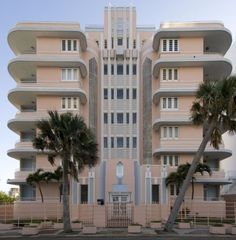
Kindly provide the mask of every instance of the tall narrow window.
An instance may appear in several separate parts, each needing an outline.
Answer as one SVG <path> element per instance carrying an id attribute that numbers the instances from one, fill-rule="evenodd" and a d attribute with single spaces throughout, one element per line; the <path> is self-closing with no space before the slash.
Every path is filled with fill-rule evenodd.
<path id="1" fill-rule="evenodd" d="M 133 148 L 137 148 L 137 137 L 133 137 Z"/>
<path id="2" fill-rule="evenodd" d="M 106 64 L 104 64 L 104 75 L 107 75 L 108 73 L 108 65 Z"/>
<path id="3" fill-rule="evenodd" d="M 111 75 L 114 75 L 114 64 L 111 64 Z"/>
<path id="4" fill-rule="evenodd" d="M 111 137 L 111 148 L 114 148 L 114 137 Z"/>
<path id="5" fill-rule="evenodd" d="M 132 123 L 135 124 L 137 123 L 137 113 L 133 113 L 132 116 Z"/>
<path id="6" fill-rule="evenodd" d="M 129 113 L 126 113 L 126 124 L 129 124 Z"/>
<path id="7" fill-rule="evenodd" d="M 111 124 L 114 124 L 114 113 L 111 113 Z"/>
<path id="8" fill-rule="evenodd" d="M 137 97 L 137 92 L 136 88 L 133 88 L 132 91 L 132 99 L 136 99 Z"/>
<path id="9" fill-rule="evenodd" d="M 133 48 L 136 49 L 136 40 L 133 40 Z"/>
<path id="10" fill-rule="evenodd" d="M 111 41 L 111 47 L 113 50 L 114 46 L 114 38 L 112 36 Z"/>
<path id="11" fill-rule="evenodd" d="M 111 88 L 111 99 L 114 99 L 114 88 Z"/>
<path id="12" fill-rule="evenodd" d="M 136 75 L 137 69 L 137 65 L 135 64 L 133 64 L 133 75 Z"/>
<path id="13" fill-rule="evenodd" d="M 126 44 L 127 46 L 127 50 L 129 47 L 129 38 L 127 36 L 127 40 L 126 38 L 127 42 Z"/>
<path id="14" fill-rule="evenodd" d="M 108 99 L 108 89 L 106 88 L 104 88 L 104 99 Z"/>
<path id="15" fill-rule="evenodd" d="M 127 87 L 126 92 L 126 99 L 129 99 L 129 89 Z"/>
<path id="16" fill-rule="evenodd" d="M 104 43 L 104 48 L 107 49 L 107 40 L 105 38 Z"/>
<path id="17" fill-rule="evenodd" d="M 126 75 L 129 75 L 129 64 L 126 64 Z"/>
<path id="18" fill-rule="evenodd" d="M 104 113 L 104 124 L 108 124 L 108 113 Z"/>
<path id="19" fill-rule="evenodd" d="M 104 137 L 104 148 L 108 148 L 108 138 L 106 137 Z"/>
<path id="20" fill-rule="evenodd" d="M 116 174 L 117 178 L 122 178 L 124 174 L 124 167 L 122 163 L 120 162 L 119 162 L 116 167 Z"/>

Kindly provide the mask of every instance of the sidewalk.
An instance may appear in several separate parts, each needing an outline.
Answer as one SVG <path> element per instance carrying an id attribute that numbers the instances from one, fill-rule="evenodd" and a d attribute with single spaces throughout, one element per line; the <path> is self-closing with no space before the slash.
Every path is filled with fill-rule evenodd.
<path id="1" fill-rule="evenodd" d="M 209 237 L 220 238 L 218 237 L 225 238 L 230 238 L 235 239 L 235 235 L 213 235 L 209 234 L 208 228 L 204 228 L 182 229 L 177 229 L 176 227 L 172 233 L 163 232 L 162 230 L 158 230 L 147 228 L 143 228 L 141 233 L 133 234 L 128 233 L 126 228 L 98 228 L 97 234 L 89 235 L 83 234 L 80 230 L 70 233 L 66 234 L 61 230 L 50 229 L 46 229 L 40 230 L 39 234 L 37 234 L 37 237 L 50 237 L 54 238 L 58 237 L 78 237 L 78 236 L 86 238 L 94 238 L 98 237 L 107 238 L 126 237 L 128 238 L 133 236 L 140 237 L 156 237 L 158 236 L 162 238 L 169 237 L 185 237 L 183 236 L 190 237 L 192 236 L 197 237 Z M 21 235 L 21 229 L 13 229 L 11 230 L 0 230 L 0 239 L 13 238 L 19 238 L 23 237 L 24 239 L 28 237 Z"/>

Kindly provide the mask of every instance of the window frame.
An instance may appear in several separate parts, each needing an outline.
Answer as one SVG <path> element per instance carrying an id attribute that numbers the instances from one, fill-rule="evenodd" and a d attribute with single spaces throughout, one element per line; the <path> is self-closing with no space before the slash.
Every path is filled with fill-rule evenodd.
<path id="1" fill-rule="evenodd" d="M 80 75 L 79 68 L 61 68 L 61 81 L 66 82 L 70 82 L 70 81 L 74 82 L 78 82 L 80 79 Z M 69 72 L 70 70 L 71 72 L 71 79 L 68 78 Z M 63 75 L 65 74 L 65 79 Z"/>
<path id="2" fill-rule="evenodd" d="M 163 38 L 165 39 L 161 39 L 161 52 L 166 53 L 174 53 L 172 52 L 176 53 L 179 52 L 179 39 L 175 38 Z"/>
<path id="3" fill-rule="evenodd" d="M 78 52 L 79 50 L 79 43 L 78 39 L 61 39 L 61 52 Z M 71 43 L 71 49 L 70 51 L 68 47 L 69 45 L 69 40 Z M 62 43 L 64 42 L 65 44 Z"/>

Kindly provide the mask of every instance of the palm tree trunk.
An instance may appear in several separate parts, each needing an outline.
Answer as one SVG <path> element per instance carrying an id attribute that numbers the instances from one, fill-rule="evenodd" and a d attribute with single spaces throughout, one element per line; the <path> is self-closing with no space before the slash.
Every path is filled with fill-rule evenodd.
<path id="1" fill-rule="evenodd" d="M 63 161 L 63 216 L 64 232 L 66 232 L 67 233 L 72 231 L 71 227 L 70 218 L 70 209 L 69 202 L 68 187 L 69 183 L 68 174 L 68 162 L 69 160 L 64 158 Z"/>
<path id="2" fill-rule="evenodd" d="M 193 201 L 194 195 L 194 181 L 193 177 L 191 182 L 192 186 L 192 194 L 191 198 Z"/>
<path id="3" fill-rule="evenodd" d="M 214 124 L 212 123 L 211 123 L 196 153 L 193 159 L 191 166 L 185 179 L 178 195 L 176 199 L 173 207 L 170 214 L 168 219 L 165 225 L 164 230 L 168 232 L 172 231 L 174 223 L 181 205 L 184 199 L 185 194 L 191 182 L 191 180 L 194 174 L 197 167 L 198 162 L 199 163 L 207 144 L 210 139 L 211 136 L 214 128 Z"/>
<path id="4" fill-rule="evenodd" d="M 40 193 L 42 204 L 44 201 L 44 199 L 41 187 L 40 183 L 36 184 L 38 185 L 38 188 Z"/>

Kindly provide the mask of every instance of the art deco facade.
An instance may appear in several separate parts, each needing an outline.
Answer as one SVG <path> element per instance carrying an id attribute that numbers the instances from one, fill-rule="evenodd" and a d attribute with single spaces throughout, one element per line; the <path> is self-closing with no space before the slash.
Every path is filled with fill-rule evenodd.
<path id="1" fill-rule="evenodd" d="M 83 116 L 87 124 L 94 130 L 99 146 L 99 164 L 94 168 L 84 170 L 79 176 L 79 184 L 72 179 L 70 186 L 71 206 L 77 209 L 81 206 L 87 207 L 92 205 L 105 212 L 106 206 L 112 203 L 127 203 L 132 205 L 136 222 L 144 220 L 138 217 L 144 214 L 143 206 L 149 206 L 156 215 L 149 218 L 165 219 L 176 195 L 176 189 L 174 185 L 166 187 L 165 178 L 171 171 L 175 171 L 178 165 L 191 161 L 202 139 L 204 129 L 192 125 L 189 111 L 199 84 L 212 79 L 220 79 L 229 75 L 232 68 L 231 63 L 223 57 L 231 44 L 231 35 L 221 22 L 163 23 L 158 30 L 153 27 L 137 26 L 135 7 L 106 7 L 104 14 L 104 26 L 88 26 L 83 33 L 78 23 L 19 23 L 9 32 L 8 39 L 9 44 L 16 57 L 10 61 L 8 68 L 12 77 L 16 82 L 16 87 L 9 92 L 9 100 L 19 111 L 8 123 L 9 128 L 19 135 L 20 141 L 7 153 L 12 157 L 18 159 L 20 168 L 9 182 L 20 186 L 21 200 L 15 203 L 15 214 L 21 215 L 21 206 L 27 202 L 36 206 L 40 201 L 38 190 L 26 184 L 25 180 L 28 174 L 39 168 L 53 171 L 53 167 L 49 163 L 46 156 L 33 148 L 31 141 L 36 133 L 35 123 L 40 119 L 47 118 L 47 110 L 56 110 L 60 113 L 70 111 Z M 220 187 L 228 182 L 224 180 L 224 172 L 219 169 L 219 162 L 232 154 L 222 144 L 217 151 L 208 144 L 202 160 L 213 169 L 213 176 L 196 176 L 195 193 L 198 204 L 193 211 L 201 212 L 202 205 L 210 208 L 216 204 L 224 210 L 224 201 L 220 201 Z M 43 191 L 47 203 L 58 202 L 58 190 L 57 183 L 43 183 Z M 104 199 L 105 206 L 97 206 L 97 199 Z M 73 210 L 74 219 L 79 214 Z M 191 196 L 189 190 L 186 197 Z"/>

